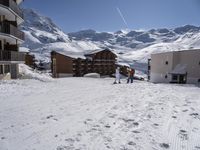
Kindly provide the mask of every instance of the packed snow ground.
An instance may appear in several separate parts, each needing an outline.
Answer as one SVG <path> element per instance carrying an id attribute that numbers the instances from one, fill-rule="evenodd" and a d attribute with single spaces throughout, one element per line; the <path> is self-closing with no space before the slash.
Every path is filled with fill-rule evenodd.
<path id="1" fill-rule="evenodd" d="M 113 79 L 70 78 L 66 78 L 44 82 L 37 80 L 27 80 L 5 81 L 0 81 L 0 150 L 109 150 L 160 150 L 164 149 L 177 150 L 200 150 L 200 88 L 190 85 L 181 86 L 177 85 L 153 84 L 145 82 L 135 81 L 134 84 L 125 84 L 125 80 L 121 85 L 112 85 Z"/>

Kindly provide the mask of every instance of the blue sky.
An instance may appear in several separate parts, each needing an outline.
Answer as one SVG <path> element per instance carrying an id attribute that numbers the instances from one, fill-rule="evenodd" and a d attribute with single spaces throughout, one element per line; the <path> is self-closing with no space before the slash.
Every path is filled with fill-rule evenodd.
<path id="1" fill-rule="evenodd" d="M 55 0 L 25 0 L 22 6 L 26 8 L 31 8 L 35 10 L 43 15 L 50 17 L 60 28 L 66 32 L 70 32 L 77 31 L 85 29 L 94 29 L 98 31 L 115 31 L 128 28 L 131 29 L 143 29 L 162 28 L 166 27 L 171 28 L 188 24 L 200 26 L 200 0 Z"/>

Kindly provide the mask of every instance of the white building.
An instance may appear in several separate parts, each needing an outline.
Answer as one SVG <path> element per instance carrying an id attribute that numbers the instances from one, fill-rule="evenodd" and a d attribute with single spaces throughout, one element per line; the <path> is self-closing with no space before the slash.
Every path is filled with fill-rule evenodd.
<path id="1" fill-rule="evenodd" d="M 162 53 L 152 54 L 151 57 L 149 64 L 149 68 L 150 82 L 157 83 L 182 83 L 195 84 L 200 82 L 200 50 L 186 50 L 184 51 L 177 51 Z"/>

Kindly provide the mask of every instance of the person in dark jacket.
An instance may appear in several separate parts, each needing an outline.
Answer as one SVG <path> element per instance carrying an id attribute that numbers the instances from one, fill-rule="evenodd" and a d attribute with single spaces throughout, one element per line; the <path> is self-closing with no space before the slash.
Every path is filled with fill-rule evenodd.
<path id="1" fill-rule="evenodd" d="M 131 82 L 132 84 L 133 82 L 135 71 L 134 69 L 130 69 L 129 71 L 128 69 L 128 76 L 127 83 Z"/>

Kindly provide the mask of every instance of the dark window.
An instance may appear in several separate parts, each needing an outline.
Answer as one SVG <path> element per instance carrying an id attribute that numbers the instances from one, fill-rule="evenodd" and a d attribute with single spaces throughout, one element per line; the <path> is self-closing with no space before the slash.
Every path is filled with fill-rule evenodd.
<path id="1" fill-rule="evenodd" d="M 4 67 L 5 72 L 3 73 L 9 73 L 10 71 L 10 65 L 6 65 L 4 66 L 5 68 Z"/>
<path id="2" fill-rule="evenodd" d="M 166 80 L 168 77 L 166 74 L 165 76 Z"/>
<path id="3" fill-rule="evenodd" d="M 172 80 L 176 80 L 174 81 L 178 80 L 178 76 L 177 75 L 173 75 Z"/>
<path id="4" fill-rule="evenodd" d="M 200 83 L 200 79 L 198 79 L 198 83 Z"/>
<path id="5" fill-rule="evenodd" d="M 0 74 L 3 74 L 3 65 L 0 65 Z"/>
<path id="6" fill-rule="evenodd" d="M 168 65 L 168 61 L 166 61 L 165 64 Z"/>
<path id="7" fill-rule="evenodd" d="M 0 50 L 2 50 L 2 41 L 0 39 Z"/>

